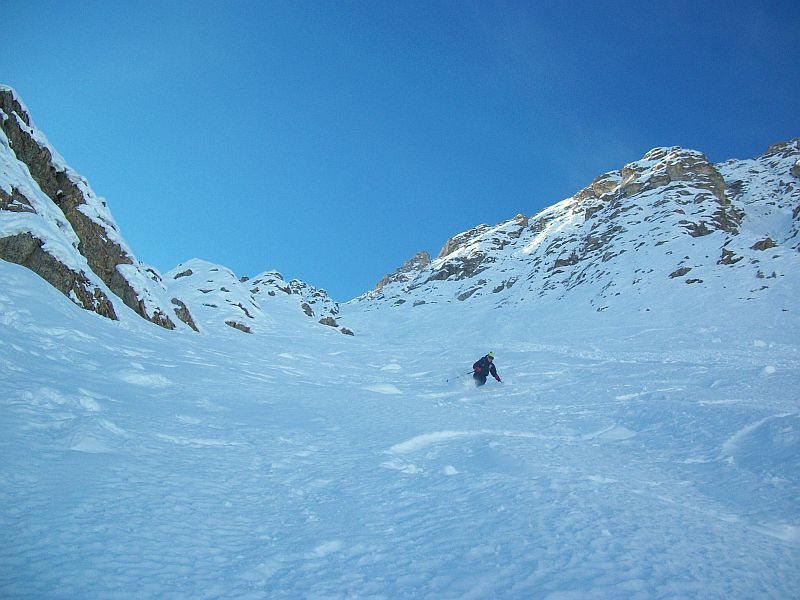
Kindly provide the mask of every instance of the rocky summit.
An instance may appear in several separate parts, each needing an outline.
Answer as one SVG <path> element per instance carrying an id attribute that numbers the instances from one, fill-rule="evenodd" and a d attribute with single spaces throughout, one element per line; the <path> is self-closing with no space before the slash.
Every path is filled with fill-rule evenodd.
<path id="1" fill-rule="evenodd" d="M 381 281 L 375 289 L 356 300 L 367 308 L 413 306 L 433 303 L 468 302 L 481 298 L 498 306 L 523 302 L 549 303 L 573 298 L 602 312 L 621 296 L 638 295 L 645 310 L 648 299 L 681 286 L 718 287 L 745 300 L 759 294 L 784 277 L 794 277 L 800 270 L 800 139 L 774 144 L 763 154 L 753 159 L 711 164 L 703 153 L 678 147 L 656 148 L 640 159 L 596 178 L 585 189 L 531 217 L 520 215 L 494 226 L 481 225 L 450 239 L 433 262 L 418 255 Z"/>

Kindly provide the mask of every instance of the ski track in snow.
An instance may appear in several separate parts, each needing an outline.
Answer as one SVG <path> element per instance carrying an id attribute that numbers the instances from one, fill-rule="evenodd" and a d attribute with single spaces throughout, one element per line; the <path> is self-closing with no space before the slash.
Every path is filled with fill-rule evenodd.
<path id="1" fill-rule="evenodd" d="M 467 377 L 446 381 L 454 365 L 475 360 L 460 348 L 427 356 L 418 348 L 432 346 L 409 336 L 386 344 L 381 336 L 270 337 L 268 353 L 248 336 L 216 340 L 107 323 L 70 306 L 60 315 L 29 299 L 24 306 L 37 317 L 11 316 L 9 291 L 0 296 L 0 362 L 4 374 L 0 381 L 0 597 L 9 598 L 679 598 L 788 598 L 800 596 L 800 420 L 797 352 L 750 343 L 713 354 L 700 342 L 668 354 L 651 351 L 650 341 L 595 349 L 568 342 L 494 346 L 503 383 L 475 389 Z M 6 266 L 9 278 L 25 276 Z"/>

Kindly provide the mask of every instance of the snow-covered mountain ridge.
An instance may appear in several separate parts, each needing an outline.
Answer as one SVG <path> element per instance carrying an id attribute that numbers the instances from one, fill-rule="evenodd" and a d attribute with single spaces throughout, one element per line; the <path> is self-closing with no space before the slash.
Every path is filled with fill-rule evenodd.
<path id="1" fill-rule="evenodd" d="M 244 332 L 258 332 L 276 321 L 266 313 L 278 312 L 288 319 L 311 317 L 323 324 L 339 328 L 336 318 L 338 306 L 324 291 L 299 281 L 284 282 L 279 272 L 269 272 L 246 284 L 222 266 L 196 261 L 194 267 L 203 274 L 183 281 L 179 275 L 188 269 L 180 267 L 165 280 L 156 269 L 140 262 L 124 240 L 105 200 L 95 194 L 85 179 L 71 169 L 36 126 L 23 102 L 11 87 L 0 87 L 0 259 L 23 265 L 36 273 L 78 305 L 113 320 L 121 319 L 128 310 L 167 329 L 219 330 L 219 324 Z M 209 285 L 221 278 L 225 282 L 215 287 Z M 257 294 L 258 283 L 262 283 L 263 294 Z M 281 301 L 289 298 L 290 309 Z M 341 332 L 352 333 L 344 327 Z"/>
<path id="2" fill-rule="evenodd" d="M 329 298 L 326 292 L 296 279 L 286 282 L 278 271 L 267 271 L 253 278 L 239 278 L 228 268 L 197 259 L 193 259 L 179 265 L 164 275 L 164 280 L 172 293 L 185 300 L 191 312 L 205 328 L 216 333 L 227 332 L 231 328 L 247 333 L 262 333 L 271 331 L 283 324 L 306 317 L 312 317 L 317 322 L 333 327 L 339 328 L 336 318 L 339 312 L 338 304 Z M 345 327 L 340 327 L 341 333 L 352 335 L 351 331 Z"/>
<path id="3" fill-rule="evenodd" d="M 23 265 L 35 272 L 80 306 L 112 319 L 126 306 L 143 318 L 169 329 L 176 327 L 171 301 L 155 272 L 138 261 L 122 238 L 104 199 L 96 196 L 87 181 L 70 168 L 34 124 L 26 107 L 11 88 L 0 86 L 0 239 L 0 258 Z"/>
<path id="4" fill-rule="evenodd" d="M 579 296 L 596 310 L 606 310 L 620 296 L 639 296 L 642 309 L 647 309 L 647 297 L 659 296 L 681 285 L 712 288 L 720 293 L 746 300 L 787 278 L 797 279 L 800 265 L 800 138 L 771 146 L 762 156 L 749 160 L 730 160 L 714 166 L 701 152 L 676 147 L 655 149 L 619 170 L 600 175 L 587 188 L 529 218 L 521 215 L 495 226 L 481 225 L 450 239 L 434 261 L 422 252 L 357 300 L 369 308 L 472 300 L 483 297 L 497 307 L 524 302 L 551 302 Z"/>
<path id="5" fill-rule="evenodd" d="M 480 225 L 448 240 L 435 260 L 422 251 L 343 310 L 323 291 L 298 280 L 287 282 L 274 270 L 253 278 L 237 277 L 226 267 L 196 260 L 180 265 L 165 276 L 139 261 L 122 237 L 104 199 L 95 196 L 87 181 L 71 169 L 34 124 L 24 104 L 11 88 L 0 86 L 0 258 L 30 268 L 80 306 L 115 320 L 129 311 L 168 329 L 256 333 L 272 330 L 277 321 L 306 317 L 337 328 L 351 314 L 388 308 L 480 301 L 497 308 L 570 302 L 574 310 L 604 311 L 617 305 L 647 311 L 670 297 L 679 303 L 717 297 L 740 303 L 775 291 L 789 298 L 800 270 L 800 139 L 775 144 L 758 158 L 711 164 L 701 152 L 676 147 L 656 148 L 640 159 L 596 178 L 585 189 L 531 217 L 520 215 L 494 226 Z"/>

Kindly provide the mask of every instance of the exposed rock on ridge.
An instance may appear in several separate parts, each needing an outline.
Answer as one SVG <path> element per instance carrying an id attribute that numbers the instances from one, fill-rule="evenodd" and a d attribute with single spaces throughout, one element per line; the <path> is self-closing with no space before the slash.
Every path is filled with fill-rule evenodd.
<path id="1" fill-rule="evenodd" d="M 68 267 L 43 249 L 44 242 L 27 232 L 0 238 L 0 255 L 3 259 L 26 267 L 35 272 L 80 306 L 111 319 L 117 320 L 113 305 L 103 291 L 92 283 L 83 271 L 78 272 Z"/>
<path id="2" fill-rule="evenodd" d="M 522 215 L 494 226 L 482 225 L 449 239 L 435 259 L 421 251 L 355 302 L 370 308 L 399 305 L 416 306 L 431 303 L 489 301 L 498 306 L 523 302 L 579 298 L 604 311 L 619 295 L 663 293 L 664 284 L 702 290 L 715 283 L 746 301 L 800 269 L 800 139 L 775 144 L 758 158 L 713 164 L 700 152 L 675 147 L 654 149 L 639 160 L 598 177 L 577 194 L 530 217 Z M 200 331 L 222 324 L 222 331 L 258 332 L 299 314 L 348 333 L 339 323 L 339 307 L 324 292 L 297 280 L 286 282 L 278 272 L 266 272 L 251 280 L 239 280 L 227 268 L 206 264 L 181 265 L 165 278 L 138 261 L 125 243 L 103 199 L 96 197 L 86 181 L 69 168 L 34 125 L 26 108 L 11 89 L 0 85 L 0 259 L 18 263 L 39 274 L 79 306 L 116 320 L 128 307 L 144 318 L 167 328 L 186 325 Z"/>
<path id="3" fill-rule="evenodd" d="M 375 291 L 378 292 L 385 286 L 391 283 L 405 282 L 409 280 L 409 274 L 413 274 L 429 265 L 431 261 L 429 254 L 425 251 L 421 251 L 407 261 L 391 275 L 385 275 L 381 281 L 379 281 L 375 287 Z"/>

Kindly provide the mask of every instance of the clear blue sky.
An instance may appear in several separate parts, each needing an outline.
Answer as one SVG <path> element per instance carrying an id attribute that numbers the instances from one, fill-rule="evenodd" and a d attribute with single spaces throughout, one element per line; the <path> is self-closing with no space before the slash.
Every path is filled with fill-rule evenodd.
<path id="1" fill-rule="evenodd" d="M 420 249 L 435 255 L 450 236 L 482 223 L 494 224 L 520 213 L 530 215 L 578 191 L 598 175 L 637 159 L 654 146 L 679 145 L 704 151 L 713 161 L 757 156 L 771 143 L 800 135 L 800 2 L 549 2 L 372 0 L 359 2 L 129 1 L 55 2 L 0 0 L 4 37 L 0 60 L 0 82 L 15 87 L 56 149 L 105 199 L 137 257 L 164 272 L 195 256 L 228 266 L 241 276 L 273 268 L 327 290 L 336 300 L 345 301 L 367 290 Z"/>

